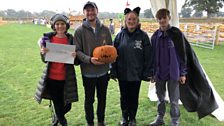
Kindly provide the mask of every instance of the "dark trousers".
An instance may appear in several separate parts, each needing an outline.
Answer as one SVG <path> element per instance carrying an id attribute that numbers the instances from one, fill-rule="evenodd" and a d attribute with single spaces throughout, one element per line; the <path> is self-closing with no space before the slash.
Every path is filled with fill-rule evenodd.
<path id="1" fill-rule="evenodd" d="M 167 82 L 168 91 L 170 102 L 170 107 L 171 125 L 174 125 L 179 124 L 179 120 L 180 114 L 179 109 L 179 105 L 178 103 L 180 95 L 179 92 L 179 83 L 178 81 L 170 80 L 168 81 L 160 81 L 156 82 L 156 93 L 159 101 L 158 102 L 157 110 L 158 112 L 158 119 L 163 120 L 163 118 L 165 114 L 166 109 L 165 102 L 165 98 L 166 84 Z"/>
<path id="2" fill-rule="evenodd" d="M 136 81 L 132 82 L 128 81 L 119 81 L 120 95 L 120 102 L 122 113 L 122 115 L 123 119 L 128 120 L 133 120 L 133 119 L 135 120 L 136 115 L 138 107 L 139 92 L 141 83 L 141 81 Z"/>
<path id="3" fill-rule="evenodd" d="M 64 89 L 65 81 L 61 81 L 49 79 L 47 81 L 47 85 L 46 87 L 48 90 L 53 102 L 56 115 L 59 121 L 63 126 L 65 122 L 66 124 L 66 120 L 64 116 L 67 112 L 71 110 L 71 103 L 67 104 L 64 103 Z"/>
<path id="4" fill-rule="evenodd" d="M 107 90 L 108 82 L 108 74 L 105 75 L 97 78 L 87 78 L 89 77 L 82 76 L 83 80 L 83 84 L 85 93 L 85 104 L 84 102 L 85 113 L 86 119 L 88 124 L 93 124 L 94 116 L 94 110 L 93 106 L 95 95 L 95 91 L 96 89 L 98 103 L 97 104 L 97 114 L 98 122 L 104 122 L 105 115 L 106 101 Z"/>

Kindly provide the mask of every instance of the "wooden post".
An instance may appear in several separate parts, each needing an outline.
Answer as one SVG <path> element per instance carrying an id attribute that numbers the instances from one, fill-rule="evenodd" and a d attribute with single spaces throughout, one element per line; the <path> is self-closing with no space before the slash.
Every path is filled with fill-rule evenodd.
<path id="1" fill-rule="evenodd" d="M 216 32 L 215 41 L 215 45 L 219 45 L 219 25 L 214 26 L 216 27 L 216 29 L 215 27 L 216 31 L 215 34 Z"/>

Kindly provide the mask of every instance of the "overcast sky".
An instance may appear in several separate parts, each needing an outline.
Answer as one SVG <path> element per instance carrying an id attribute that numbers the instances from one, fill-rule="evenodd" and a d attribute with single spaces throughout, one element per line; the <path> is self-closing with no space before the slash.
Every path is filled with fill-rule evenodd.
<path id="1" fill-rule="evenodd" d="M 55 11 L 59 13 L 63 11 L 65 12 L 69 12 L 69 8 L 70 10 L 74 10 L 82 12 L 83 6 L 88 0 L 0 0 L 0 10 L 14 9 L 15 11 L 22 10 L 33 12 L 40 12 L 44 10 L 50 10 Z M 100 12 L 120 12 L 122 13 L 125 7 L 127 0 L 90 0 L 93 1 L 97 4 Z M 143 10 L 149 9 L 151 5 L 150 4 L 149 0 L 128 0 L 131 9 L 138 6 L 142 8 L 141 11 L 142 14 L 145 11 Z M 179 13 L 185 0 L 177 0 L 178 10 Z"/>

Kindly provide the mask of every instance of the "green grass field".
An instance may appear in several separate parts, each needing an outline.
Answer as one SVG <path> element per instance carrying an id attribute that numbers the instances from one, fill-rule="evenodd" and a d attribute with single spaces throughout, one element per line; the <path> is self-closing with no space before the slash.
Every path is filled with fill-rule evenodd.
<path id="1" fill-rule="evenodd" d="M 44 66 L 40 59 L 39 53 L 39 49 L 37 42 L 42 33 L 51 31 L 51 29 L 41 26 L 29 24 L 9 24 L 0 26 L 0 126 L 50 126 L 51 118 L 50 108 L 48 108 L 49 102 L 48 100 L 44 100 L 40 105 L 33 99 L 38 81 L 42 73 Z M 216 46 L 214 50 L 211 50 L 199 48 L 194 48 L 201 62 L 214 85 L 217 91 L 224 100 L 224 86 L 223 82 L 224 72 L 224 44 L 220 46 Z M 137 120 L 138 126 L 145 126 L 155 119 L 156 113 L 156 102 L 150 102 L 147 96 L 148 90 L 148 83 L 143 82 L 141 87 Z M 106 122 L 109 126 L 117 126 L 121 116 L 119 101 L 119 95 L 118 84 L 111 80 L 109 83 L 107 99 Z M 79 92 L 79 102 L 74 103 L 70 112 L 65 116 L 67 117 L 69 126 L 82 126 L 86 125 L 85 120 L 83 103 L 84 99 L 83 87 L 82 84 L 80 70 L 78 66 L 76 68 Z M 188 113 L 181 105 L 181 126 L 224 126 L 224 122 L 220 122 L 216 119 L 210 116 L 208 116 L 200 120 L 198 120 L 196 113 Z M 165 117 L 166 125 L 169 125 L 169 105 L 167 105 L 167 112 Z"/>

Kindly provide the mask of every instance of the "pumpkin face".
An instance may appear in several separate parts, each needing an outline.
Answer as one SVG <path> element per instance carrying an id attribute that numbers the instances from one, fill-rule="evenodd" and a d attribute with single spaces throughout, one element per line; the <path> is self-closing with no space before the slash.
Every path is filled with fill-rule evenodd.
<path id="1" fill-rule="evenodd" d="M 98 59 L 98 61 L 105 63 L 111 63 L 115 61 L 117 57 L 117 53 L 116 48 L 110 45 L 105 45 L 97 47 L 96 47 L 93 52 L 93 57 L 99 58 Z"/>

